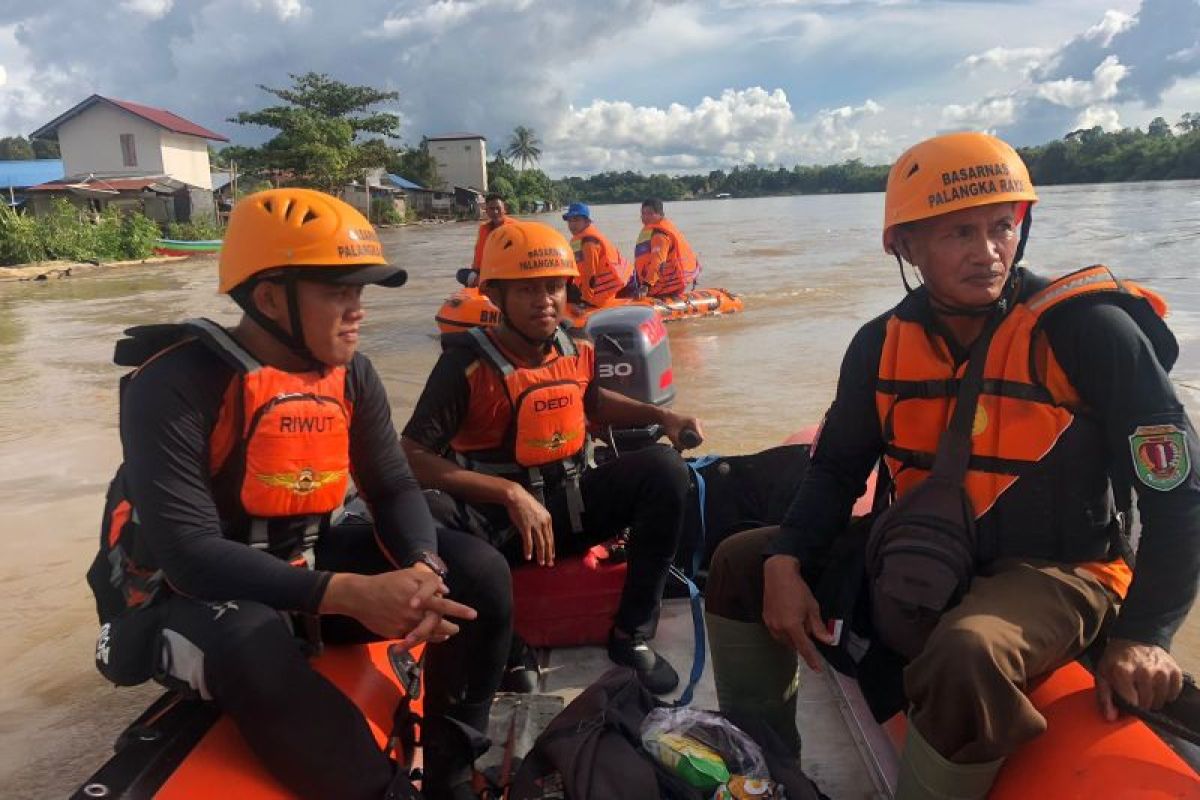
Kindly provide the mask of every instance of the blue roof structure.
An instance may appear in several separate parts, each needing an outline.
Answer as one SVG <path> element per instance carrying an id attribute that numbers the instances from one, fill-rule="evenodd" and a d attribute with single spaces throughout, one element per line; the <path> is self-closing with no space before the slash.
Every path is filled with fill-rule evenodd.
<path id="1" fill-rule="evenodd" d="M 43 183 L 60 179 L 64 177 L 63 163 L 61 159 L 37 159 L 35 160 L 0 160 L 0 188 L 12 187 L 17 188 L 35 186 Z"/>
<path id="2" fill-rule="evenodd" d="M 384 177 L 388 182 L 398 188 L 416 190 L 426 190 L 424 187 L 401 176 L 389 173 L 385 173 Z"/>

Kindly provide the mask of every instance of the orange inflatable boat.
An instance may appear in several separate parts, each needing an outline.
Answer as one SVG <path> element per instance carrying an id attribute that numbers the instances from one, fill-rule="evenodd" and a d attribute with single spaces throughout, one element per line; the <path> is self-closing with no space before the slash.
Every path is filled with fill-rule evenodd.
<path id="1" fill-rule="evenodd" d="M 161 800 L 191 800 L 217 796 L 228 800 L 288 800 L 295 796 L 279 784 L 251 752 L 229 717 L 221 717 L 211 704 L 187 699 L 175 693 L 164 694 L 118 738 L 115 755 L 72 796 L 72 800 L 95 798 L 157 798 Z M 313 662 L 317 669 L 349 696 L 362 711 L 382 749 L 392 732 L 395 711 L 405 692 L 392 662 L 397 653 L 388 654 L 392 642 L 383 641 L 362 645 L 329 647 Z M 420 711 L 419 693 L 411 708 Z M 404 658 L 402 663 L 411 669 L 413 658 Z M 419 647 L 411 656 L 419 657 Z"/>
<path id="2" fill-rule="evenodd" d="M 567 303 L 566 315 L 573 327 L 582 328 L 591 314 L 599 310 L 633 305 L 653 308 L 664 321 L 669 321 L 735 313 L 744 309 L 743 300 L 736 294 L 720 288 L 696 289 L 673 297 L 647 297 L 636 299 L 615 299 L 600 308 L 573 303 Z M 465 287 L 457 290 L 444 302 L 435 317 L 442 333 L 463 331 L 471 327 L 495 325 L 499 320 L 499 312 L 493 304 L 475 288 Z"/>

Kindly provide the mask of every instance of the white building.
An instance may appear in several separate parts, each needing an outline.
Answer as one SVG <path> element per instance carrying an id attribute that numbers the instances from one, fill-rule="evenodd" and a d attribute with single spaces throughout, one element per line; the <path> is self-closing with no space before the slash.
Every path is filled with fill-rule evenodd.
<path id="1" fill-rule="evenodd" d="M 58 138 L 66 176 L 101 175 L 111 177 L 164 176 L 201 189 L 212 190 L 207 144 L 209 140 L 227 142 L 227 138 L 168 111 L 130 102 L 93 95 L 31 134 L 31 138 Z"/>
<path id="2" fill-rule="evenodd" d="M 486 163 L 486 138 L 479 134 L 458 132 L 427 137 L 429 151 L 436 161 L 439 178 L 445 182 L 445 189 L 450 192 L 456 187 L 474 189 L 485 194 L 488 189 Z"/>

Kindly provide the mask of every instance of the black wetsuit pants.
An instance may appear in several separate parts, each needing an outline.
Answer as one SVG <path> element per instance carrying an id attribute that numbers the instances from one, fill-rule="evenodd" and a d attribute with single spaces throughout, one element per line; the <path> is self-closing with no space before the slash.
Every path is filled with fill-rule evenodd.
<path id="1" fill-rule="evenodd" d="M 623 454 L 618 458 L 584 472 L 581 481 L 583 534 L 576 536 L 572 531 L 565 493 L 554 489 L 546 491 L 547 507 L 553 517 L 556 557 L 576 554 L 629 528 L 628 572 L 614 623 L 621 631 L 652 638 L 656 629 L 662 593 L 680 539 L 690 480 L 687 466 L 678 453 L 665 445 L 655 445 Z M 512 527 L 504 507 L 465 504 L 440 491 L 425 492 L 436 521 L 442 525 L 471 532 L 497 546 L 513 566 L 524 562 L 520 537 Z"/>
<path id="2" fill-rule="evenodd" d="M 168 598 L 163 633 L 171 682 L 183 682 L 215 702 L 234 720 L 247 742 L 272 773 L 302 797 L 381 799 L 392 777 L 394 767 L 375 742 L 363 715 L 345 695 L 312 667 L 282 614 L 258 602 L 205 603 L 175 595 Z M 447 580 L 451 597 L 476 609 L 479 615 L 473 622 L 459 622 L 462 630 L 444 644 L 429 647 L 424 674 L 426 733 L 446 715 L 485 732 L 491 701 L 504 669 L 511 636 L 511 582 L 508 566 L 495 550 L 473 536 L 455 530 L 438 530 L 438 551 L 450 570 Z M 318 568 L 338 572 L 377 573 L 393 568 L 377 548 L 370 525 L 340 526 L 323 537 L 316 551 Z M 352 619 L 334 616 L 322 618 L 322 634 L 327 643 L 378 639 Z"/>

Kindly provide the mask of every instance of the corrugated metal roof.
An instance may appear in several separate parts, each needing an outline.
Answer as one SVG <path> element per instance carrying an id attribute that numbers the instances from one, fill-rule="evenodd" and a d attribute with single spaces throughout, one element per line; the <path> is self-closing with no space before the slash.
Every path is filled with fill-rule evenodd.
<path id="1" fill-rule="evenodd" d="M 485 140 L 487 138 L 480 134 L 467 132 L 453 132 L 426 137 L 429 141 L 442 140 L 480 139 Z"/>
<path id="2" fill-rule="evenodd" d="M 386 173 L 384 177 L 390 184 L 402 189 L 421 190 L 425 190 L 425 187 L 403 177 L 392 173 Z"/>
<path id="3" fill-rule="evenodd" d="M 228 138 L 205 128 L 165 109 L 159 109 L 136 103 L 96 95 L 92 95 L 32 133 L 30 138 L 41 138 L 53 135 L 59 126 L 91 107 L 101 102 L 113 105 L 170 131 L 217 141 L 228 142 Z"/>
<path id="4" fill-rule="evenodd" d="M 64 176 L 64 169 L 61 159 L 41 159 L 37 160 L 0 160 L 0 187 L 27 187 L 59 179 Z"/>

